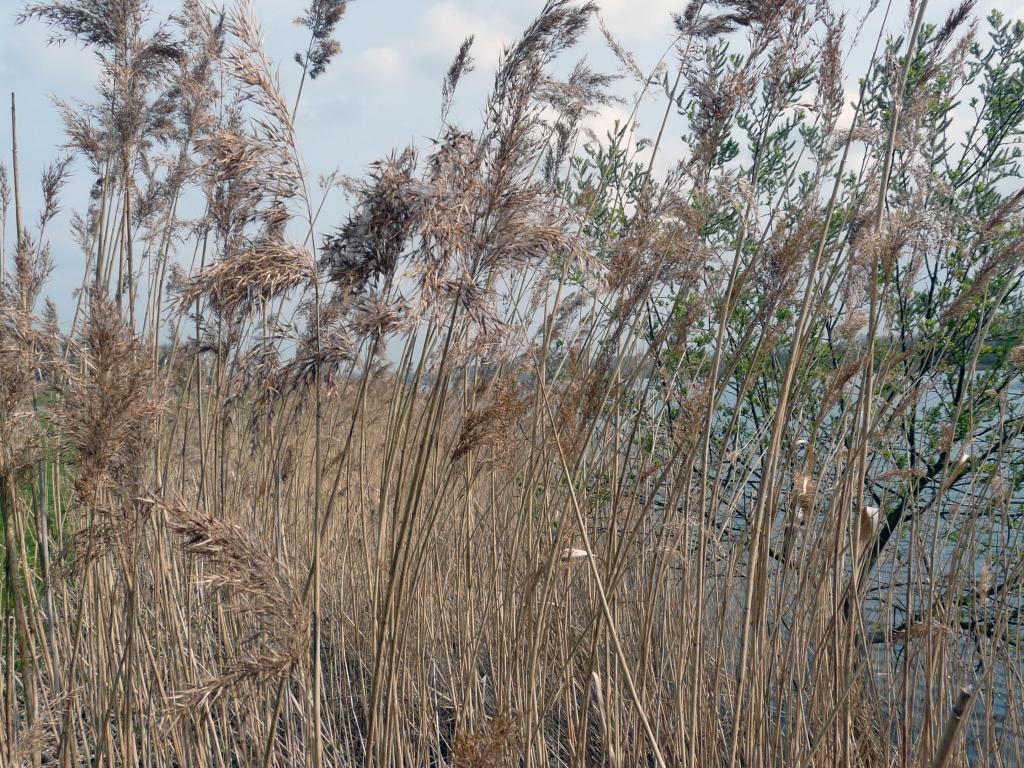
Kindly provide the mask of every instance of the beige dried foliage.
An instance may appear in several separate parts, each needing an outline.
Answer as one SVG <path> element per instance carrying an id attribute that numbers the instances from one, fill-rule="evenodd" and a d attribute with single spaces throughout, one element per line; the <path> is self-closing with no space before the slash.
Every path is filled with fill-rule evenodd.
<path id="1" fill-rule="evenodd" d="M 330 82 L 310 82 L 339 50 L 332 34 L 348 0 L 310 0 L 299 21 L 311 36 L 291 82 L 280 80 L 246 0 L 223 13 L 194 0 L 168 25 L 143 20 L 143 0 L 31 2 L 28 12 L 102 53 L 103 90 L 97 106 L 58 105 L 72 147 L 93 177 L 87 209 L 70 224 L 86 268 L 72 339 L 63 338 L 53 309 L 36 310 L 52 262 L 43 234 L 56 228 L 66 162 L 44 172 L 40 225 L 3 253 L 11 269 L 0 299 L 0 479 L 6 612 L 0 668 L 7 718 L 28 763 L 180 764 L 195 756 L 254 765 L 578 765 L 855 764 L 867 768 L 896 763 L 910 745 L 888 734 L 941 737 L 942 714 L 924 721 L 907 687 L 893 684 L 924 652 L 936 691 L 952 691 L 982 658 L 996 688 L 1013 661 L 1019 557 L 1002 544 L 956 569 L 930 538 L 951 504 L 978 520 L 1012 517 L 1020 347 L 1009 351 L 1008 381 L 954 389 L 961 352 L 916 325 L 928 280 L 965 289 L 931 294 L 928 316 L 984 345 L 976 324 L 1017 274 L 1024 193 L 1008 195 L 987 214 L 968 215 L 962 189 L 928 159 L 931 109 L 963 83 L 970 38 L 960 9 L 928 34 L 896 129 L 892 189 L 881 189 L 891 114 L 869 93 L 845 172 L 838 172 L 846 20 L 822 2 L 742 0 L 687 4 L 651 77 L 605 29 L 605 39 L 630 85 L 663 103 L 664 126 L 631 118 L 617 149 L 587 145 L 586 115 L 616 101 L 613 77 L 557 57 L 581 38 L 597 12 L 591 3 L 553 0 L 502 56 L 477 130 L 456 127 L 451 99 L 472 63 L 467 39 L 443 82 L 441 135 L 387 155 L 358 180 L 327 173 L 318 188 L 299 153 L 296 117 Z M 850 618 L 872 614 L 888 586 L 921 613 L 860 628 Z M 881 585 L 871 545 L 884 565 L 894 553 L 912 577 Z M 743 147 L 755 130 L 770 138 L 756 173 Z M 339 188 L 349 195 L 348 215 L 336 230 L 327 225 Z M 938 403 L 948 422 L 935 451 L 933 418 L 916 415 Z M 978 745 L 1007 736 L 978 712 Z M 0 203 L 8 225 L 15 195 L 0 166 Z M 971 477 L 970 435 L 991 469 Z M 878 328 L 873 360 L 864 350 L 869 306 Z M 993 334 L 1013 318 L 1013 303 L 998 308 Z M 887 84 L 902 62 L 877 60 Z M 735 58 L 722 53 L 721 36 L 736 34 Z M 966 280 L 943 261 L 965 255 Z M 766 729 L 764 712 L 796 713 Z M 727 139 L 739 140 L 740 156 L 724 160 Z M 773 131 L 800 117 L 789 138 Z"/>
<path id="2" fill-rule="evenodd" d="M 1024 369 L 1024 345 L 1018 345 L 1011 349 L 1008 355 L 1008 362 L 1018 369 Z"/>
<path id="3" fill-rule="evenodd" d="M 453 753 L 453 768 L 507 768 L 515 763 L 515 745 L 518 734 L 515 720 L 506 714 L 497 714 L 475 731 L 461 731 L 456 737 Z"/>
<path id="4" fill-rule="evenodd" d="M 172 721 L 192 715 L 243 683 L 259 684 L 282 679 L 306 653 L 309 621 L 301 586 L 289 568 L 269 553 L 264 539 L 232 522 L 218 519 L 198 508 L 183 502 L 147 497 L 139 500 L 140 504 L 158 513 L 167 529 L 180 540 L 182 551 L 200 559 L 199 583 L 224 596 L 223 605 L 249 626 L 248 637 L 235 654 L 221 661 L 215 673 L 192 687 L 174 693 L 168 715 Z"/>
<path id="5" fill-rule="evenodd" d="M 793 483 L 793 489 L 794 499 L 799 511 L 808 514 L 812 511 L 818 488 L 818 484 L 815 478 L 808 474 L 802 473 L 798 473 L 794 476 Z"/>
<path id="6" fill-rule="evenodd" d="M 509 454 L 514 447 L 514 430 L 519 420 L 526 410 L 526 402 L 518 398 L 514 382 L 502 381 L 497 384 L 493 400 L 487 405 L 471 410 L 465 415 L 459 435 L 451 455 L 452 461 L 456 461 L 469 454 L 485 447 L 490 449 L 491 454 L 488 460 L 497 461 Z"/>
<path id="7" fill-rule="evenodd" d="M 77 465 L 76 484 L 80 501 L 86 504 L 98 502 L 107 490 L 121 488 L 130 493 L 141 483 L 144 466 L 142 455 L 151 437 L 150 431 L 159 406 L 151 364 L 137 335 L 127 324 L 119 309 L 110 298 L 95 292 L 90 297 L 88 315 L 79 343 L 80 373 L 72 377 L 62 404 L 62 425 L 66 443 L 74 452 Z"/>
<path id="8" fill-rule="evenodd" d="M 201 297 L 207 298 L 214 309 L 225 315 L 249 311 L 285 294 L 296 288 L 310 285 L 316 278 L 314 261 L 308 250 L 284 242 L 270 241 L 256 243 L 251 247 L 229 255 L 193 275 L 178 299 L 179 307 L 184 311 Z"/>

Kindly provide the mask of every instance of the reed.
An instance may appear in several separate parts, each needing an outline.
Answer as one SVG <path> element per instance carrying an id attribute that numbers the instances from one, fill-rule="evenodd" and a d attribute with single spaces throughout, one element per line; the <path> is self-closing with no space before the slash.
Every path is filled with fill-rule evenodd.
<path id="1" fill-rule="evenodd" d="M 313 0 L 297 20 L 310 34 L 290 81 L 266 54 L 253 6 L 242 0 L 221 11 L 195 0 L 161 21 L 144 0 L 29 2 L 18 17 L 95 51 L 103 71 L 95 103 L 56 103 L 72 153 L 45 170 L 38 221 L 25 217 L 16 145 L 0 183 L 0 507 L 3 513 L 0 762 L 6 765 L 287 766 L 885 766 L 1024 765 L 1022 500 L 1024 496 L 1024 195 L 1019 161 L 1024 124 L 1024 23 L 977 16 L 970 0 L 943 16 L 915 1 L 904 19 L 874 3 L 850 17 L 821 0 L 691 2 L 666 24 L 672 43 L 648 72 L 600 21 L 598 3 L 550 0 L 500 59 L 476 126 L 455 122 L 459 83 L 475 66 L 470 36 L 439 83 L 440 119 L 432 144 L 385 153 L 361 178 L 314 178 L 309 170 L 337 160 L 304 156 L 295 123 L 335 56 L 347 0 Z M 84 275 L 74 306 L 43 300 L 71 160 L 98 180 L 70 220 Z M 596 28 L 622 70 L 606 74 L 569 61 Z M 594 110 L 615 103 L 633 114 L 604 137 L 589 130 Z M 323 221 L 326 201 L 343 193 L 348 203 L 342 222 Z M 660 120 L 647 138 L 634 121 L 651 107 Z M 860 39 L 869 18 L 881 22 L 877 40 Z M 851 49 L 873 51 L 857 72 Z"/>

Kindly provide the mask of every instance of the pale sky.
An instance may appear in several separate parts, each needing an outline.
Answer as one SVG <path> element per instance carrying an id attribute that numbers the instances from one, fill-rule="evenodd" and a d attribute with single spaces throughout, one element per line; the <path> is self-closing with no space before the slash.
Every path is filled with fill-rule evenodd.
<path id="1" fill-rule="evenodd" d="M 438 130 L 441 80 L 462 40 L 471 33 L 477 36 L 473 51 L 478 70 L 460 84 L 453 115 L 457 122 L 473 127 L 502 45 L 511 42 L 541 9 L 544 0 L 353 0 L 336 32 L 344 50 L 322 77 L 307 85 L 297 123 L 305 161 L 314 175 L 337 168 L 347 174 L 358 174 L 370 162 L 410 143 L 423 147 Z M 61 47 L 47 46 L 48 30 L 36 21 L 18 27 L 13 20 L 22 0 L 0 0 L 0 76 L 5 105 L 0 122 L 0 147 L 4 164 L 10 165 L 10 133 L 6 107 L 10 91 L 17 92 L 20 160 L 26 221 L 34 220 L 38 207 L 38 177 L 45 164 L 56 157 L 65 138 L 50 97 L 91 100 L 98 67 L 92 54 L 72 42 Z M 653 68 L 673 38 L 670 14 L 682 10 L 686 0 L 598 0 L 608 27 L 634 54 L 643 69 Z M 270 56 L 279 63 L 281 80 L 290 94 L 298 86 L 299 68 L 291 59 L 295 51 L 304 50 L 308 32 L 290 23 L 306 4 L 306 0 L 253 0 Z M 63 320 L 68 316 L 68 297 L 81 278 L 82 257 L 63 226 L 68 209 L 84 209 L 92 180 L 80 166 L 64 196 L 65 214 L 49 229 L 56 268 L 47 292 L 56 300 Z M 617 67 L 595 28 L 569 59 L 585 56 L 595 70 L 613 72 Z M 979 0 L 977 13 L 983 17 L 995 6 L 1008 15 L 1024 18 L 1024 8 L 1014 0 Z M 940 23 L 956 0 L 931 0 L 927 20 Z M 900 31 L 907 13 L 907 0 L 893 0 L 890 30 Z M 338 225 L 345 205 L 339 196 L 330 206 L 320 228 Z M 835 4 L 856 16 L 864 12 L 868 0 L 844 0 Z M 178 7 L 176 0 L 150 0 L 157 14 L 164 15 Z M 610 108 L 595 122 L 599 133 L 610 127 L 617 113 Z M 850 58 L 851 84 L 862 71 L 864 59 Z M 640 113 L 640 135 L 648 135 L 656 130 Z M 865 27 L 864 38 L 873 42 L 877 24 Z M 886 4 L 883 0 L 875 16 L 878 21 Z"/>

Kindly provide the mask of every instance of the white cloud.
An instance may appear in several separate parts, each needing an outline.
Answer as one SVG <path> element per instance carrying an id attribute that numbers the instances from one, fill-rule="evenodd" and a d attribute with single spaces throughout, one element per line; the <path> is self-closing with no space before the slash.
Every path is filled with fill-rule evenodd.
<path id="1" fill-rule="evenodd" d="M 74 41 L 69 41 L 62 44 L 49 44 L 51 32 L 38 22 L 31 22 L 15 29 L 0 29 L 0 33 L 5 39 L 0 39 L 0 70 L 6 77 L 7 82 L 14 85 L 31 82 L 33 88 L 55 93 L 60 96 L 81 95 L 90 92 L 101 72 L 101 67 L 95 55 Z"/>
<path id="2" fill-rule="evenodd" d="M 606 24 L 613 35 L 629 40 L 665 38 L 673 30 L 671 14 L 681 12 L 686 3 L 676 0 L 645 0 L 641 2 L 634 0 L 604 0 L 600 4 L 601 12 Z"/>
<path id="3" fill-rule="evenodd" d="M 483 67 L 490 67 L 495 64 L 505 44 L 512 41 L 514 34 L 506 19 L 492 15 L 482 16 L 471 13 L 450 0 L 444 0 L 430 6 L 423 14 L 425 46 L 429 49 L 453 57 L 467 36 L 474 35 L 472 55 Z"/>
<path id="4" fill-rule="evenodd" d="M 602 143 L 607 141 L 607 133 L 614 132 L 617 121 L 620 129 L 629 123 L 630 115 L 622 109 L 614 105 L 602 105 L 597 109 L 596 114 L 589 117 L 584 121 L 585 127 L 591 130 L 600 139 Z M 631 132 L 627 127 L 627 135 L 635 139 Z"/>
<path id="5" fill-rule="evenodd" d="M 399 80 L 405 76 L 407 71 L 404 59 L 397 49 L 389 47 L 372 47 L 363 51 L 359 57 L 358 68 L 365 74 L 376 79 L 392 81 Z"/>
<path id="6" fill-rule="evenodd" d="M 990 10 L 999 10 L 1008 20 L 1019 20 L 1024 21 L 1024 6 L 1015 0 L 996 0 L 990 4 Z"/>
<path id="7" fill-rule="evenodd" d="M 837 122 L 837 127 L 842 131 L 848 131 L 852 124 L 856 111 L 855 105 L 859 97 L 859 91 L 848 90 L 844 91 L 842 107 Z"/>

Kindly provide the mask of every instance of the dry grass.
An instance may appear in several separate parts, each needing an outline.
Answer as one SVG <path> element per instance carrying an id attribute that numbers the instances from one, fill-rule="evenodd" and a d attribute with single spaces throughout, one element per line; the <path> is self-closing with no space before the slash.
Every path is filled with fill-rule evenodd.
<path id="1" fill-rule="evenodd" d="M 650 75 L 603 29 L 640 107 L 661 98 L 664 118 L 651 142 L 588 141 L 587 114 L 617 99 L 616 80 L 579 65 L 563 80 L 554 72 L 596 19 L 594 5 L 551 0 L 502 59 L 476 131 L 449 122 L 459 80 L 472 70 L 472 38 L 463 45 L 441 87 L 443 126 L 430 150 L 393 152 L 361 179 L 311 181 L 293 130 L 299 100 L 340 49 L 332 37 L 348 2 L 315 0 L 298 21 L 311 32 L 294 101 L 289 102 L 247 2 L 219 14 L 192 0 L 170 24 L 148 24 L 142 0 L 32 2 L 22 15 L 103 54 L 98 105 L 60 106 L 73 151 L 99 180 L 73 226 L 84 257 L 83 288 L 63 330 L 42 298 L 67 160 L 47 170 L 39 225 L 25 223 L 17 164 L 0 172 L 6 262 L 0 301 L 0 499 L 4 528 L 1 762 L 6 765 L 287 766 L 898 766 L 1024 763 L 1021 637 L 1022 588 L 1022 196 L 1010 156 L 1024 121 L 1009 96 L 1024 58 L 1024 26 L 972 54 L 971 3 L 930 27 L 915 4 L 899 44 L 878 40 L 851 122 L 842 123 L 845 46 L 859 26 L 820 2 L 692 2 L 675 20 L 673 45 Z M 949 108 L 989 76 L 977 151 L 951 144 Z M 325 197 L 341 186 L 350 199 L 348 219 L 335 228 L 319 221 Z M 666 131 L 683 135 L 683 155 L 661 163 Z M 1001 74 L 974 65 L 987 51 L 1010 62 Z M 183 200 L 203 203 L 198 221 L 180 216 Z"/>

